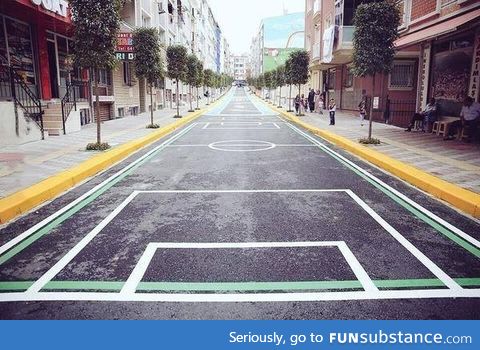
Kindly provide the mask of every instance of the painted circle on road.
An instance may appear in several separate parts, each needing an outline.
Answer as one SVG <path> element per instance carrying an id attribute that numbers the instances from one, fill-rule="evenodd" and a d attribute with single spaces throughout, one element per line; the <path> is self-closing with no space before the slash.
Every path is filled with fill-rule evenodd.
<path id="1" fill-rule="evenodd" d="M 214 150 L 232 152 L 246 152 L 263 151 L 272 149 L 277 146 L 273 143 L 265 141 L 251 140 L 229 140 L 227 141 L 220 141 L 209 144 L 208 147 Z"/>

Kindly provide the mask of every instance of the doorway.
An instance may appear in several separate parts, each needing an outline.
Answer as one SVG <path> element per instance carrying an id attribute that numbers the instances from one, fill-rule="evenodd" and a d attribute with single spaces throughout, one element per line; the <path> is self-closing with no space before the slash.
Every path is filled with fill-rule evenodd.
<path id="1" fill-rule="evenodd" d="M 47 40 L 48 50 L 49 64 L 50 84 L 52 96 L 52 98 L 59 98 L 59 93 L 58 74 L 57 57 L 55 43 Z"/>

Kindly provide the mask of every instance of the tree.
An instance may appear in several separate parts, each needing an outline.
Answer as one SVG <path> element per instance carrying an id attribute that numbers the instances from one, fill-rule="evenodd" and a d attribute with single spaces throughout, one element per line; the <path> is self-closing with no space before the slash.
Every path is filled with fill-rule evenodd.
<path id="1" fill-rule="evenodd" d="M 120 25 L 120 10 L 121 4 L 120 0 L 69 0 L 71 10 L 74 33 L 73 39 L 75 48 L 74 61 L 77 66 L 82 68 L 89 69 L 93 72 L 94 89 L 95 97 L 95 114 L 97 129 L 97 143 L 86 146 L 89 149 L 104 149 L 109 148 L 108 144 L 102 144 L 101 139 L 101 124 L 99 104 L 99 92 L 98 87 L 99 69 L 113 69 L 117 63 L 115 54 L 117 39 L 117 35 Z"/>
<path id="2" fill-rule="evenodd" d="M 292 87 L 294 79 L 293 78 L 292 61 L 290 58 L 286 60 L 285 67 L 285 83 L 289 85 L 289 107 L 288 112 L 293 112 L 291 103 L 292 101 Z"/>
<path id="3" fill-rule="evenodd" d="M 204 86 L 206 86 L 208 88 L 212 88 L 214 83 L 214 72 L 212 71 L 213 70 L 208 69 L 204 70 Z M 209 93 L 208 92 L 207 101 L 207 106 L 209 103 L 209 98 L 211 94 Z"/>
<path id="4" fill-rule="evenodd" d="M 176 84 L 176 103 L 177 113 L 174 118 L 181 118 L 179 111 L 179 82 L 184 80 L 187 73 L 187 50 L 184 46 L 178 45 L 172 45 L 167 48 L 166 57 L 167 55 L 167 73 L 169 78 L 175 80 Z"/>
<path id="5" fill-rule="evenodd" d="M 193 105 L 192 96 L 193 86 L 195 86 L 197 79 L 198 60 L 196 56 L 193 54 L 191 54 L 187 56 L 187 72 L 185 81 L 189 85 L 190 103 L 190 108 L 189 112 L 193 112 Z"/>
<path id="6" fill-rule="evenodd" d="M 271 71 L 270 71 L 263 73 L 263 79 L 264 87 L 267 89 L 268 93 L 268 98 L 270 98 L 270 90 L 273 84 L 273 75 Z"/>
<path id="7" fill-rule="evenodd" d="M 161 56 L 159 37 L 157 29 L 153 28 L 147 28 L 143 27 L 135 30 L 133 34 L 133 46 L 135 54 L 135 72 L 137 76 L 145 79 L 149 87 L 150 93 L 150 110 L 151 122 L 148 127 L 154 128 L 155 126 L 153 119 L 154 118 L 153 103 L 153 87 L 159 79 L 163 78 L 163 68 Z"/>
<path id="8" fill-rule="evenodd" d="M 197 94 L 196 101 L 196 109 L 199 110 L 199 88 L 203 85 L 204 77 L 203 72 L 204 74 L 203 64 L 198 58 L 196 63 L 197 67 L 196 72 L 195 82 L 194 86 L 196 87 L 196 96 Z"/>
<path id="9" fill-rule="evenodd" d="M 375 92 L 375 74 L 385 74 L 391 71 L 395 54 L 395 49 L 394 42 L 399 37 L 398 29 L 400 22 L 400 11 L 394 0 L 369 3 L 359 5 L 355 13 L 354 20 L 355 29 L 353 39 L 353 63 L 352 70 L 355 76 L 363 77 L 367 76 L 371 76 L 373 81 L 373 95 Z M 369 108 L 369 130 L 368 139 L 371 140 L 372 134 L 372 108 Z"/>
<path id="10" fill-rule="evenodd" d="M 281 99 L 281 90 L 283 86 L 284 86 L 286 82 L 285 75 L 285 65 L 281 65 L 277 67 L 276 72 L 276 84 L 278 88 L 279 86 L 279 101 L 278 108 L 282 108 Z"/>
<path id="11" fill-rule="evenodd" d="M 298 85 L 298 93 L 301 94 L 301 85 L 308 83 L 308 76 L 309 72 L 308 70 L 310 61 L 308 52 L 305 50 L 296 50 L 290 54 L 289 59 L 291 60 L 290 65 L 290 78 L 293 85 Z"/>

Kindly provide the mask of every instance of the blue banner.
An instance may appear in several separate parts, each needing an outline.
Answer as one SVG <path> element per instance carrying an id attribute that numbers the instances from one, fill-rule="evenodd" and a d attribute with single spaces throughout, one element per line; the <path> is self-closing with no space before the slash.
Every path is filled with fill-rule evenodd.
<path id="1" fill-rule="evenodd" d="M 349 349 L 460 349 L 480 349 L 479 337 L 480 321 L 474 321 L 1 321 L 0 328 L 2 349 L 70 349 L 152 349 L 224 350 L 259 349 L 272 350 Z"/>

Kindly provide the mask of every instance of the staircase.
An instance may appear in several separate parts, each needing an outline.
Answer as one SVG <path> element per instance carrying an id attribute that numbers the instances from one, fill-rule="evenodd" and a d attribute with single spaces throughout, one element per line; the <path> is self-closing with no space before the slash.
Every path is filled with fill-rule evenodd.
<path id="1" fill-rule="evenodd" d="M 44 110 L 43 119 L 44 130 L 47 131 L 49 136 L 58 136 L 63 134 L 63 129 L 62 108 L 61 103 L 50 103 L 45 106 Z"/>

